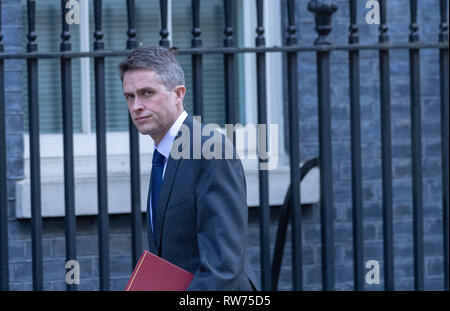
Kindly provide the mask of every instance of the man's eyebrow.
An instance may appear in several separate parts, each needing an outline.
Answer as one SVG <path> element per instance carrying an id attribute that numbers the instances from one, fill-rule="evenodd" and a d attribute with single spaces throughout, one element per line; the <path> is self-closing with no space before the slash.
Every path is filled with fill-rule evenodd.
<path id="1" fill-rule="evenodd" d="M 154 89 L 150 87 L 144 87 L 139 89 L 138 90 L 137 88 L 136 93 L 141 93 L 147 91 L 154 91 Z M 124 92 L 124 95 L 134 95 L 134 93 Z"/>
<path id="2" fill-rule="evenodd" d="M 141 93 L 145 91 L 153 91 L 154 89 L 150 87 L 144 87 L 139 89 L 138 90 L 137 88 L 136 93 Z"/>
<path id="3" fill-rule="evenodd" d="M 151 87 L 146 86 L 146 87 L 141 88 L 136 90 L 136 93 L 141 93 L 146 91 L 150 91 L 152 92 L 155 90 Z M 133 96 L 134 94 L 135 93 L 125 92 L 124 91 L 123 95 L 126 96 L 128 95 Z"/>

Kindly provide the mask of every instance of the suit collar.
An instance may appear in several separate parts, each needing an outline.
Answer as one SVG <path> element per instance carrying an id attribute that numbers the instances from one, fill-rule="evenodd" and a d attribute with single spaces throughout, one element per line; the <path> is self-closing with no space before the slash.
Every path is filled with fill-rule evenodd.
<path id="1" fill-rule="evenodd" d="M 155 241 L 151 241 L 150 244 L 156 242 L 156 245 L 151 245 L 156 247 L 156 250 L 159 255 L 161 238 L 162 234 L 163 222 L 168 201 L 172 190 L 172 186 L 176 176 L 181 160 L 182 159 L 173 159 L 169 152 L 169 156 L 165 172 L 158 203 L 159 209 L 160 212 L 157 215 L 155 222 L 154 232 L 155 236 Z M 183 124 L 187 125 L 189 129 L 192 129 L 192 117 L 186 114 L 184 119 Z M 181 123 L 178 127 L 178 132 L 174 140 L 178 138 L 182 132 L 180 131 Z M 172 148 L 174 148 L 172 144 Z"/>
<path id="2" fill-rule="evenodd" d="M 155 149 L 156 149 L 167 159 L 169 156 L 171 148 L 173 144 L 174 140 L 178 134 L 181 126 L 184 122 L 185 120 L 188 115 L 186 111 L 182 111 L 182 112 L 175 121 L 169 130 L 165 135 L 158 145 L 157 147 L 155 143 Z"/>

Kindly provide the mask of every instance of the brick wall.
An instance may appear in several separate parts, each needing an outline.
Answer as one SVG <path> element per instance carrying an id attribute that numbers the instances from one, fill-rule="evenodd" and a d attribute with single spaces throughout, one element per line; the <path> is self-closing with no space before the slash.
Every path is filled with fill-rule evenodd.
<path id="1" fill-rule="evenodd" d="M 12 271 L 16 265 L 16 261 L 20 265 L 23 261 L 23 256 L 24 248 L 20 249 L 20 245 L 24 245 L 26 241 L 14 241 L 11 236 L 12 229 L 15 223 L 15 182 L 24 178 L 23 159 L 23 124 L 24 116 L 23 111 L 25 103 L 24 104 L 23 89 L 24 81 L 23 72 L 26 61 L 20 60 L 5 60 L 5 85 L 6 115 L 7 172 L 8 182 L 8 216 L 10 225 L 8 231 L 9 235 L 10 275 L 10 282 L 12 282 L 13 276 Z M 22 9 L 20 1 L 7 0 L 2 2 L 2 29 L 4 49 L 6 53 L 23 52 L 22 45 L 23 32 L 22 19 Z M 27 241 L 32 241 L 29 236 Z"/>
<path id="2" fill-rule="evenodd" d="M 393 163 L 395 286 L 398 290 L 413 290 L 413 259 L 411 154 L 410 149 L 409 68 L 407 51 L 391 51 L 392 150 Z M 443 289 L 442 234 L 442 215 L 440 182 L 439 81 L 438 50 L 422 50 L 421 55 L 423 174 L 424 207 L 425 289 Z M 353 290 L 352 208 L 351 185 L 348 52 L 333 52 L 331 59 L 331 90 L 333 142 L 333 186 L 335 214 L 336 286 L 338 290 Z M 383 290 L 383 257 L 381 183 L 381 152 L 378 56 L 377 51 L 361 51 L 361 112 L 364 220 L 364 260 L 378 260 L 381 265 L 381 285 L 366 285 L 366 290 Z M 23 95 L 25 62 L 21 60 L 6 60 L 5 64 L 6 74 L 8 189 L 9 215 L 10 284 L 12 290 L 32 290 L 30 221 L 14 219 L 15 200 L 14 187 L 15 181 L 23 178 L 23 113 L 26 101 Z M 318 155 L 318 132 L 316 72 L 315 53 L 302 53 L 299 57 L 299 79 L 301 158 L 308 159 Z M 43 221 L 44 290 L 64 290 L 65 261 L 64 218 L 51 218 Z M 111 289 L 122 291 L 132 270 L 131 259 L 131 226 L 130 215 L 113 215 L 110 220 L 110 251 Z M 304 288 L 308 290 L 321 290 L 320 205 L 303 206 L 303 261 Z M 77 217 L 77 253 L 81 268 L 80 290 L 98 290 L 98 252 L 97 221 L 95 217 Z M 3 5 L 3 28 L 5 51 L 10 52 L 21 51 L 26 31 L 23 27 L 20 1 L 4 0 Z M 389 34 L 392 42 L 406 42 L 408 38 L 409 8 L 407 0 L 388 1 Z M 438 1 L 420 1 L 419 20 L 421 40 L 436 43 L 438 36 Z M 313 14 L 306 10 L 308 0 L 297 1 L 296 15 L 298 40 L 302 44 L 312 44 L 316 37 Z M 348 29 L 348 1 L 338 1 L 339 9 L 333 18 L 333 29 L 329 37 L 333 43 L 347 43 Z M 249 214 L 250 258 L 255 267 L 259 269 L 259 242 L 258 211 L 252 207 Z M 360 0 L 359 5 L 360 43 L 377 43 L 378 26 L 364 24 L 365 1 Z M 290 231 L 288 231 L 279 288 L 283 290 L 291 290 L 291 254 Z M 272 207 L 272 249 L 273 249 L 279 212 L 279 207 Z M 142 237 L 145 246 L 147 239 L 144 231 Z"/>
<path id="3" fill-rule="evenodd" d="M 411 165 L 409 62 L 408 50 L 391 50 L 391 98 L 393 175 L 394 243 L 394 261 L 395 289 L 409 290 L 413 288 L 412 174 Z M 440 141 L 439 52 L 435 50 L 421 50 L 421 77 L 423 181 L 425 269 L 425 289 L 443 289 L 441 180 L 440 165 Z M 336 289 L 353 289 L 352 211 L 350 133 L 349 80 L 348 52 L 333 52 L 331 56 L 331 101 L 332 123 L 333 189 L 335 211 Z M 366 290 L 383 289 L 383 246 L 380 107 L 379 84 L 379 60 L 377 51 L 360 51 L 362 168 L 363 178 L 364 246 L 365 262 L 372 259 L 380 261 L 381 285 L 365 285 Z M 299 76 L 301 159 L 307 159 L 318 155 L 318 134 L 316 53 L 302 53 L 299 57 Z M 304 277 L 305 288 L 315 289 L 320 283 L 320 217 L 313 218 L 319 212 L 313 211 L 311 219 L 305 219 L 304 236 L 304 245 L 314 253 L 315 261 L 310 264 L 305 264 Z M 391 42 L 407 42 L 409 31 L 409 0 L 388 1 L 388 28 Z M 437 42 L 439 30 L 439 4 L 435 1 L 419 1 L 418 21 L 421 39 L 426 42 Z M 298 39 L 301 44 L 311 45 L 317 36 L 314 30 L 314 16 L 306 9 L 308 1 L 297 1 L 296 13 Z M 348 1 L 337 1 L 339 9 L 333 16 L 333 30 L 328 37 L 333 44 L 344 44 L 348 43 L 349 7 Z M 378 25 L 365 25 L 365 1 L 358 1 L 358 18 L 360 43 L 365 44 L 376 43 L 378 39 Z M 319 211 L 319 205 L 310 208 Z"/>

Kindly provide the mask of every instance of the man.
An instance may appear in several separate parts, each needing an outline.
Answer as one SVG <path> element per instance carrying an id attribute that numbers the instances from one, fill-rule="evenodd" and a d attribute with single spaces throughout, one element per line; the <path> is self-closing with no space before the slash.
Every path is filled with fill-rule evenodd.
<path id="1" fill-rule="evenodd" d="M 248 213 L 246 202 L 246 188 L 245 177 L 241 162 L 236 156 L 232 159 L 218 158 L 209 159 L 192 157 L 193 148 L 204 143 L 207 137 L 196 138 L 191 135 L 187 146 L 179 145 L 188 150 L 189 157 L 172 157 L 178 151 L 174 140 L 180 137 L 182 125 L 192 134 L 195 126 L 203 126 L 184 111 L 183 101 L 186 91 L 183 71 L 171 51 L 162 47 L 148 47 L 135 50 L 119 65 L 120 77 L 123 83 L 124 94 L 132 120 L 140 133 L 151 136 L 155 144 L 147 208 L 149 251 L 195 274 L 187 290 L 256 290 L 254 279 L 251 275 L 246 254 L 246 248 Z M 222 139 L 221 150 L 230 150 L 230 142 L 220 133 Z M 231 146 L 234 156 L 236 150 Z"/>

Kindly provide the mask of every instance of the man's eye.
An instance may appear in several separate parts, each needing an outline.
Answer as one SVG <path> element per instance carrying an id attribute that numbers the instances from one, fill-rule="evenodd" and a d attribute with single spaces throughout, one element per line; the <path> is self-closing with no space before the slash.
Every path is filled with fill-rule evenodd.
<path id="1" fill-rule="evenodd" d="M 145 91 L 144 94 L 145 96 L 149 96 L 154 92 L 149 91 Z"/>

